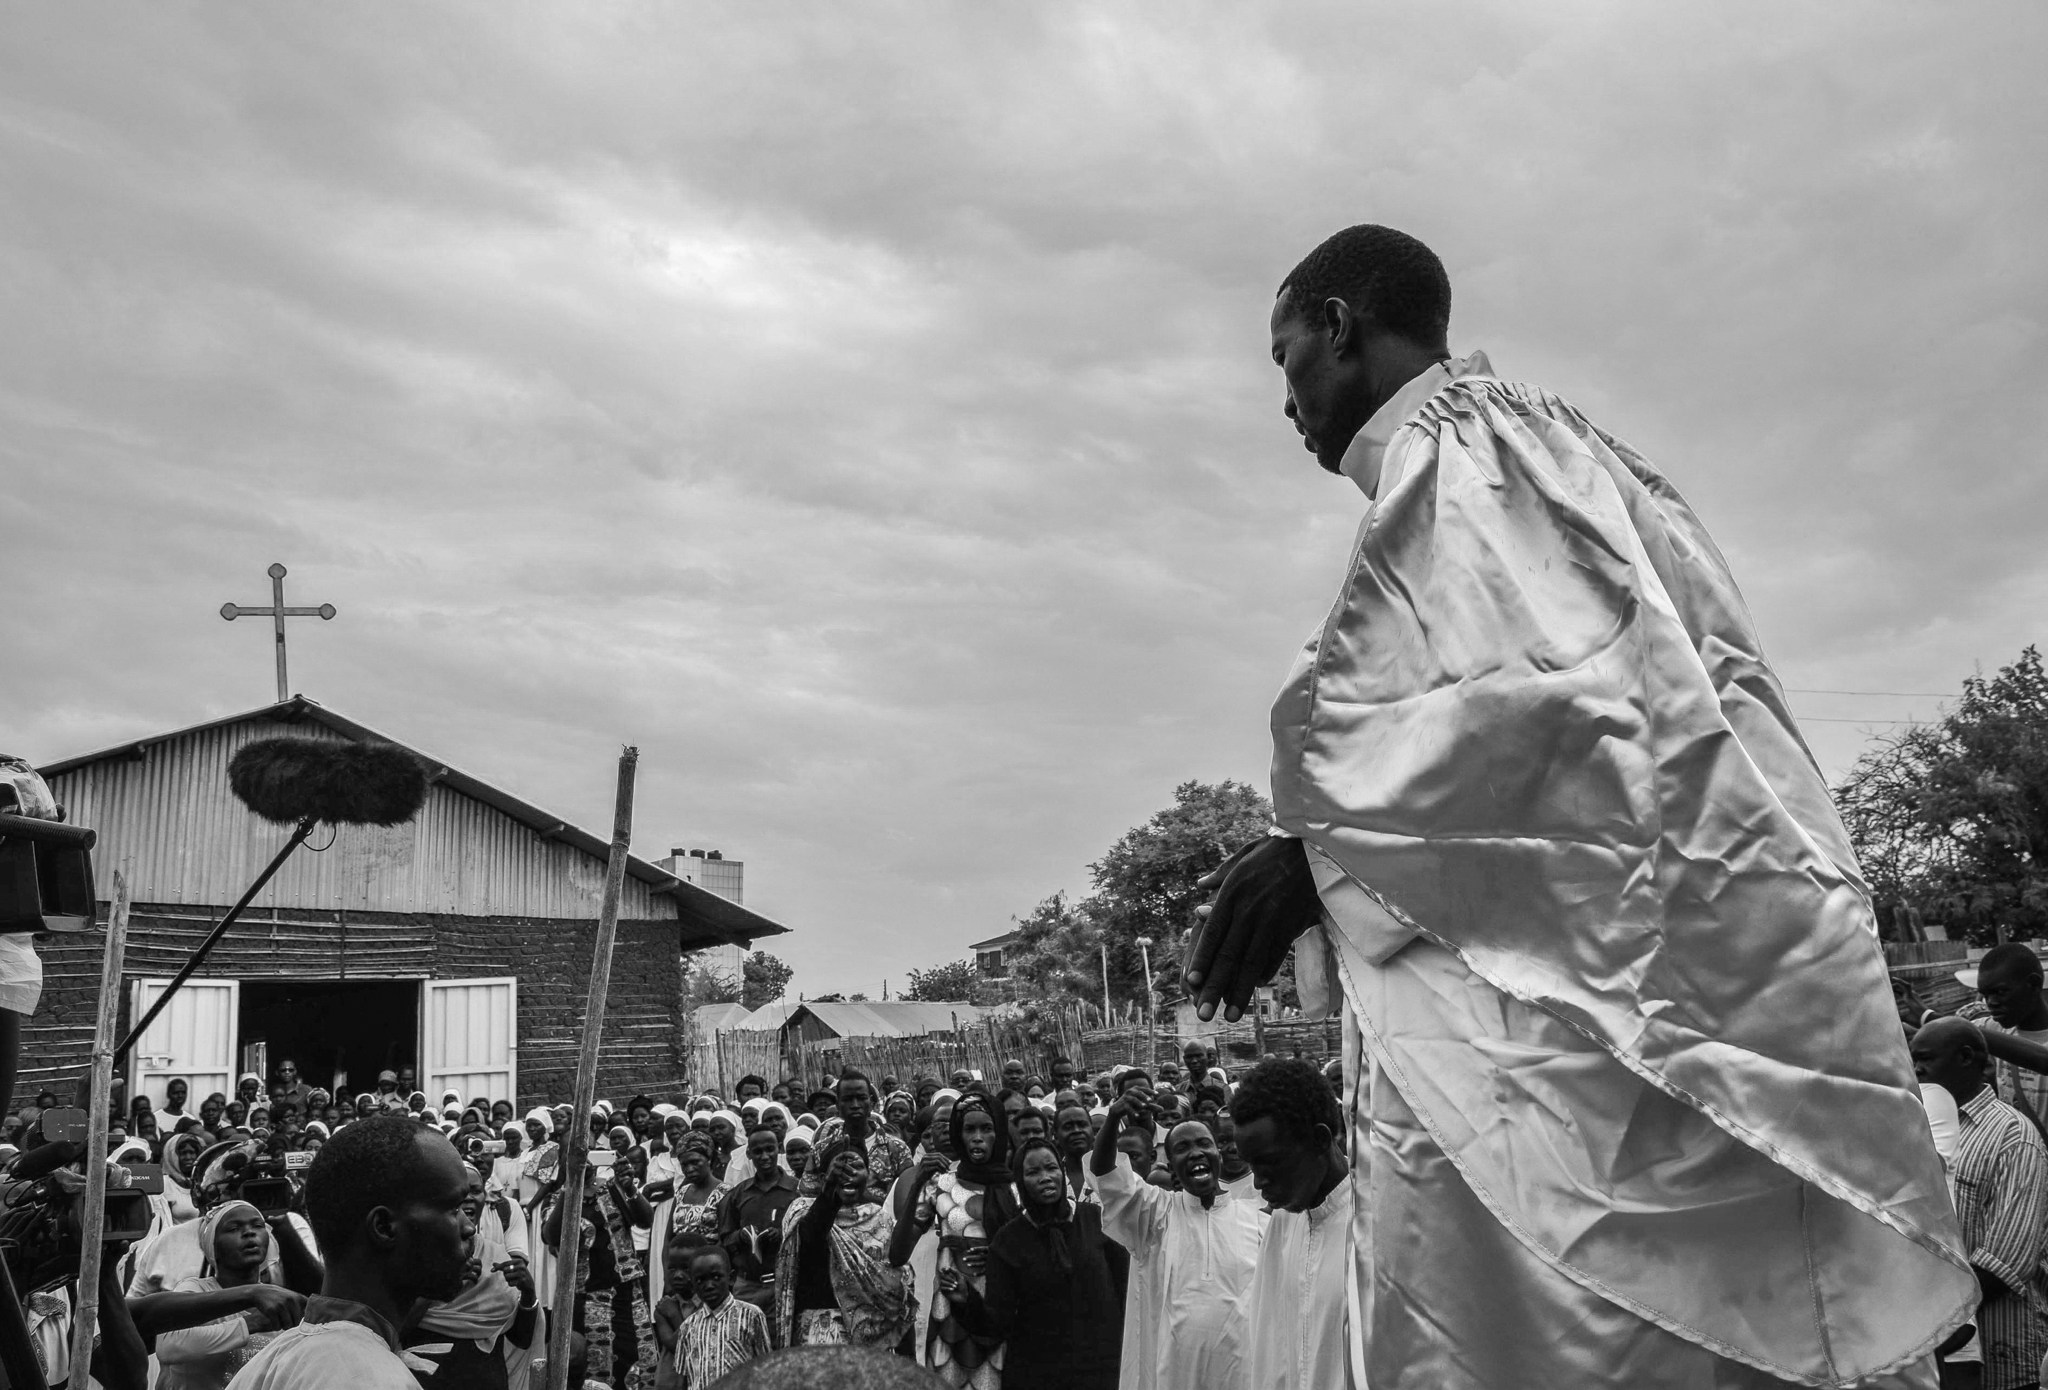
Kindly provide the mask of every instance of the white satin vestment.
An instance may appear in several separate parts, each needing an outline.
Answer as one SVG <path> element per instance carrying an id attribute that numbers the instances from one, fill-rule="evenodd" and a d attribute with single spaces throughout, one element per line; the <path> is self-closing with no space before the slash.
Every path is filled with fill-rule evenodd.
<path id="1" fill-rule="evenodd" d="M 1977 1296 L 1891 999 L 1868 899 L 1846 837 L 1721 555 L 1682 499 L 1645 461 L 1552 394 L 1497 379 L 1478 354 L 1414 379 L 1357 436 L 1342 469 L 1371 496 L 1344 590 L 1274 706 L 1273 798 L 1280 829 L 1307 842 L 1325 919 L 1296 949 L 1305 1004 L 1342 986 L 1355 1065 L 1351 1347 L 1357 1384 L 1376 1390 L 1564 1390 L 1581 1387 L 1933 1386 L 1931 1347 L 1973 1309 Z"/>

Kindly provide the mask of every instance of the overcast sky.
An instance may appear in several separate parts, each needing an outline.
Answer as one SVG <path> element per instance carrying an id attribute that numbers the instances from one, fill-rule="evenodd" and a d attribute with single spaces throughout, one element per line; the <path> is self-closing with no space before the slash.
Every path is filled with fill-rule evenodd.
<path id="1" fill-rule="evenodd" d="M 953 959 L 1053 890 L 1086 888 L 1086 864 L 1188 778 L 1265 781 L 1267 707 L 1289 657 L 1331 601 L 1362 499 L 1299 450 L 1267 352 L 1266 317 L 1277 281 L 1323 235 L 1360 220 L 1402 227 L 1439 251 L 1456 287 L 1451 345 L 1560 392 L 1660 463 L 1727 550 L 1786 684 L 1806 690 L 1945 692 L 2039 639 L 2048 591 L 2042 434 L 2045 12 L 2037 5 L 1542 4 L 519 5 L 12 5 L 0 19 L 0 565 L 0 745 L 42 762 L 271 701 L 267 625 L 220 621 L 221 602 L 267 603 L 266 565 L 286 562 L 292 602 L 337 604 L 337 621 L 295 625 L 296 690 L 600 832 L 620 743 L 642 747 L 636 849 L 712 846 L 747 861 L 748 903 L 796 930 L 777 945 L 804 990 L 901 988 L 908 968 Z M 1937 711 L 1927 697 L 1795 695 L 1831 777 L 1884 720 Z"/>

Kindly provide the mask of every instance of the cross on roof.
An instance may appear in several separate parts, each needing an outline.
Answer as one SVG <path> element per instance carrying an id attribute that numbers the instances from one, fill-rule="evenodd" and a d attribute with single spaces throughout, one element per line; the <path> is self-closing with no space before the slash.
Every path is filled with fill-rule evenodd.
<path id="1" fill-rule="evenodd" d="M 291 698 L 287 674 L 285 617 L 318 617 L 324 620 L 332 620 L 338 612 L 333 605 L 287 607 L 284 602 L 283 581 L 288 571 L 282 563 L 274 563 L 267 569 L 273 585 L 273 604 L 268 607 L 245 606 L 227 602 L 219 611 L 223 619 L 231 621 L 243 616 L 271 616 L 274 621 L 276 668 L 278 703 L 285 703 Z"/>

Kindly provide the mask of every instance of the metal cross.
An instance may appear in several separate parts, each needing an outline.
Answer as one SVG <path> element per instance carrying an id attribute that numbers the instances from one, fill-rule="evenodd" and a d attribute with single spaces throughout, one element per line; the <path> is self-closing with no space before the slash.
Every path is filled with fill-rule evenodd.
<path id="1" fill-rule="evenodd" d="M 268 607 L 245 606 L 227 603 L 219 610 L 223 619 L 231 621 L 243 616 L 271 616 L 274 620 L 278 704 L 282 704 L 291 699 L 287 677 L 285 619 L 289 617 L 318 617 L 324 620 L 332 620 L 338 612 L 332 604 L 323 604 L 317 607 L 287 607 L 284 602 L 283 581 L 287 573 L 286 567 L 280 563 L 274 563 L 267 569 L 273 585 L 273 604 Z"/>

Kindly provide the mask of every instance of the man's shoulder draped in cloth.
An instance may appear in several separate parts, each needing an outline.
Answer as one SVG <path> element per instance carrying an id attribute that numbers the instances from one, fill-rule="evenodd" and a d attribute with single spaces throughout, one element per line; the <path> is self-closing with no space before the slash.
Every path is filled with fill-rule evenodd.
<path id="1" fill-rule="evenodd" d="M 1325 910 L 1322 938 L 1297 949 L 1306 993 L 1332 974 L 1342 983 L 1369 1075 L 1358 1086 L 1355 1332 L 1363 1384 L 1476 1386 L 1933 1384 L 1929 1352 L 1978 1299 L 1890 995 L 1870 907 L 1845 834 L 1723 558 L 1681 496 L 1639 456 L 1550 392 L 1498 380 L 1479 356 L 1430 368 L 1389 401 L 1354 440 L 1342 467 L 1371 497 L 1344 592 L 1275 705 L 1273 796 L 1280 827 L 1306 841 Z"/>

